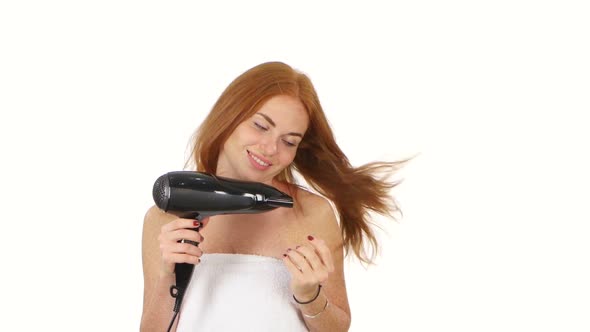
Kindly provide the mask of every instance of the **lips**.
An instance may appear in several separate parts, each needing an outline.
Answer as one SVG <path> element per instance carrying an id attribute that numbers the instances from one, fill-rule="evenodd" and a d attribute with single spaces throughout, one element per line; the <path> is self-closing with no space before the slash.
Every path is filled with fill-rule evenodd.
<path id="1" fill-rule="evenodd" d="M 271 166 L 272 166 L 272 164 L 269 160 L 262 157 L 249 151 L 247 151 L 248 153 L 249 159 L 253 165 L 254 166 L 258 169 L 264 170 Z"/>

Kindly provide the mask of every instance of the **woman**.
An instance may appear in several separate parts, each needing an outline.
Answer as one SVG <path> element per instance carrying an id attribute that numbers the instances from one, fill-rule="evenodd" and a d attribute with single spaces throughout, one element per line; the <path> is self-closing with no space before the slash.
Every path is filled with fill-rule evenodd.
<path id="1" fill-rule="evenodd" d="M 165 331 L 171 319 L 174 302 L 168 291 L 174 280 L 174 263 L 196 264 L 192 280 L 185 296 L 179 318 L 171 330 L 182 331 L 347 331 L 351 321 L 343 270 L 343 257 L 351 251 L 364 262 L 370 262 L 373 257 L 366 254 L 365 244 L 377 250 L 377 242 L 371 229 L 368 215 L 370 211 L 391 216 L 397 209 L 388 192 L 395 184 L 384 179 L 402 163 L 375 162 L 354 169 L 336 143 L 312 84 L 307 76 L 280 62 L 271 62 L 256 66 L 235 79 L 223 93 L 195 135 L 192 159 L 198 171 L 236 179 L 260 182 L 273 186 L 294 198 L 294 209 L 280 208 L 262 214 L 214 216 L 203 221 L 203 228 L 198 232 L 191 230 L 198 222 L 169 215 L 152 206 L 146 214 L 143 234 L 144 302 L 141 331 Z M 299 173 L 320 195 L 309 192 L 296 184 L 294 172 Z M 180 238 L 200 242 L 199 247 L 179 242 Z"/>

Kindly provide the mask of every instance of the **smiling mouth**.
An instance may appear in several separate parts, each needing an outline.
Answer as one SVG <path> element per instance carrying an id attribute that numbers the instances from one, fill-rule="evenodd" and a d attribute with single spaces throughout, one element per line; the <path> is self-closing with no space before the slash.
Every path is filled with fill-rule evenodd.
<path id="1" fill-rule="evenodd" d="M 257 157 L 249 151 L 247 151 L 249 155 L 255 162 L 261 166 L 266 167 L 273 165 L 271 163 L 267 163 Z"/>

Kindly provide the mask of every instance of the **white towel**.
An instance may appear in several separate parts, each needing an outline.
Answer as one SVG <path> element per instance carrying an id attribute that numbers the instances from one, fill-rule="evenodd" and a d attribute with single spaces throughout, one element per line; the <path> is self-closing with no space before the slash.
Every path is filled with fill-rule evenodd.
<path id="1" fill-rule="evenodd" d="M 203 332 L 216 331 L 228 332 L 237 331 L 243 332 L 254 331 L 260 332 L 271 331 L 308 331 L 300 313 L 292 297 L 289 286 L 290 274 L 280 259 L 264 256 L 236 254 L 204 254 L 201 258 L 201 263 L 196 266 L 181 308 L 177 332 Z"/>

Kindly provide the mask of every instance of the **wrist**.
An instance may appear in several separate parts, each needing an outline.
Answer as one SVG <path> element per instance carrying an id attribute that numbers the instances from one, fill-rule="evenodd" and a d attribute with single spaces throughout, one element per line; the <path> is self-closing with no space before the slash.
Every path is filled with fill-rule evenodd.
<path id="1" fill-rule="evenodd" d="M 298 305 L 300 311 L 302 315 L 306 318 L 311 319 L 319 317 L 323 313 L 327 310 L 330 305 L 328 298 L 322 293 L 316 300 L 311 303 L 303 305 Z"/>
<path id="2" fill-rule="evenodd" d="M 297 294 L 293 293 L 293 298 L 299 305 L 303 305 L 311 303 L 315 301 L 319 296 L 320 295 L 322 286 L 318 285 L 317 289 L 310 293 L 304 294 Z"/>

